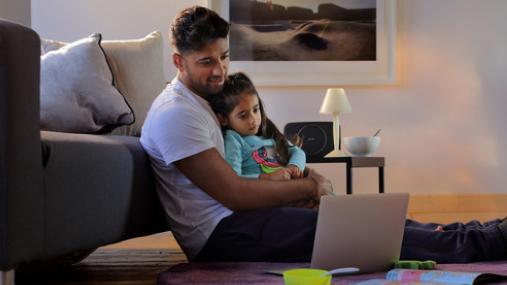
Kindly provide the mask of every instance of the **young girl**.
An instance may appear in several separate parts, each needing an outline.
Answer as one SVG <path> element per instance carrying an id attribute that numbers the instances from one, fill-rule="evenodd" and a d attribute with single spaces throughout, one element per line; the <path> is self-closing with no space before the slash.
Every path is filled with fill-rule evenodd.
<path id="1" fill-rule="evenodd" d="M 239 72 L 228 75 L 222 93 L 211 97 L 210 102 L 212 108 L 218 118 L 224 132 L 225 152 L 225 159 L 240 176 L 248 178 L 255 178 L 279 180 L 287 180 L 297 178 L 302 178 L 306 160 L 305 153 L 298 147 L 289 142 L 286 138 L 266 116 L 263 104 L 252 82 L 244 73 Z"/>

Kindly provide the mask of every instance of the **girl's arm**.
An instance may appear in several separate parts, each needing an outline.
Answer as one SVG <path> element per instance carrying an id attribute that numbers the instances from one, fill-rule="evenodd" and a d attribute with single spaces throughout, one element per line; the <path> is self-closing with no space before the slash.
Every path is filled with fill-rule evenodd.
<path id="1" fill-rule="evenodd" d="M 302 176 L 302 172 L 304 171 L 306 162 L 306 156 L 303 150 L 300 148 L 294 145 L 289 142 L 289 146 L 290 158 L 287 166 L 289 169 L 291 165 L 297 167 L 301 171 L 301 175 L 296 175 L 293 170 L 291 174 L 297 178 L 303 177 Z"/>

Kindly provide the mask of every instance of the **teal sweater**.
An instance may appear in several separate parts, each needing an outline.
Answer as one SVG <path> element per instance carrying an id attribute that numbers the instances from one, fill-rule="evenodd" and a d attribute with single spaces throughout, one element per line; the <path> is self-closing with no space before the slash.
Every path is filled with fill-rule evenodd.
<path id="1" fill-rule="evenodd" d="M 246 178 L 258 178 L 259 174 L 273 172 L 283 166 L 277 162 L 272 153 L 275 142 L 273 139 L 267 139 L 263 137 L 254 135 L 242 137 L 236 132 L 232 130 L 227 130 L 224 140 L 225 146 L 225 158 L 237 174 Z M 306 157 L 304 151 L 289 142 L 290 159 L 288 164 L 295 165 L 303 171 L 305 167 Z"/>

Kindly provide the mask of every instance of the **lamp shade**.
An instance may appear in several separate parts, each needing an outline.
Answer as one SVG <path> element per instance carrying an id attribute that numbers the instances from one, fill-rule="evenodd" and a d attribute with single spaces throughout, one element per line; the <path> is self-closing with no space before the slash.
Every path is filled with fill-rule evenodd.
<path id="1" fill-rule="evenodd" d="M 320 113 L 325 114 L 334 114 L 351 113 L 352 109 L 346 96 L 345 91 L 341 88 L 332 88 L 328 89 L 320 111 Z"/>

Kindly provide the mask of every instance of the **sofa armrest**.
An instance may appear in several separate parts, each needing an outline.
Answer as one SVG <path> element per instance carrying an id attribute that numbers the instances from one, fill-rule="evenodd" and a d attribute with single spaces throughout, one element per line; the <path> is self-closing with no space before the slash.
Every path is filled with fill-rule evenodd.
<path id="1" fill-rule="evenodd" d="M 40 40 L 36 32 L 26 27 L 0 19 L 0 270 L 9 270 L 15 267 L 18 263 L 30 259 L 30 256 L 42 254 L 43 248 L 44 207 L 43 186 L 41 143 L 39 127 L 39 85 L 40 63 Z"/>

